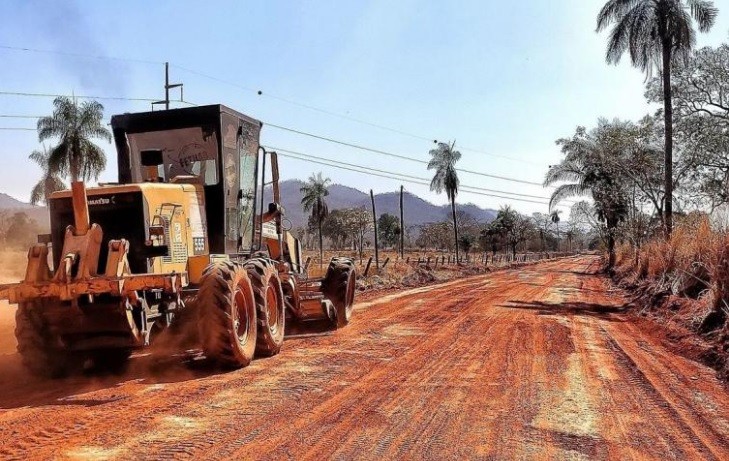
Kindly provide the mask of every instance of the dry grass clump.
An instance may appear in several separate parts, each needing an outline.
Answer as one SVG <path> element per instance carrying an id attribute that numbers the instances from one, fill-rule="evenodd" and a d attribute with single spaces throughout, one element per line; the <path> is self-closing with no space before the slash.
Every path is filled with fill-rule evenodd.
<path id="1" fill-rule="evenodd" d="M 628 251 L 634 251 L 627 245 L 620 248 L 621 256 L 618 260 L 619 272 L 623 274 L 632 272 L 636 280 L 647 279 L 653 283 L 658 289 L 693 298 L 697 298 L 712 285 L 711 274 L 712 266 L 717 264 L 717 258 L 720 253 L 722 234 L 715 232 L 706 217 L 691 217 L 683 220 L 674 230 L 669 240 L 657 237 L 646 244 L 629 258 Z"/>
<path id="2" fill-rule="evenodd" d="M 623 282 L 635 290 L 642 313 L 653 312 L 650 314 L 678 332 L 692 330 L 701 336 L 705 349 L 697 357 L 719 371 L 720 377 L 729 383 L 729 231 L 713 229 L 706 216 L 691 215 L 678 222 L 669 241 L 657 236 L 630 257 L 631 247 L 620 248 L 617 261 L 616 274 Z M 694 348 L 689 340 L 680 340 L 681 347 Z"/>
<path id="3" fill-rule="evenodd" d="M 701 318 L 697 322 L 702 330 L 715 329 L 722 325 L 729 311 L 729 234 L 714 230 L 706 216 L 688 216 L 679 222 L 673 231 L 670 239 L 666 240 L 658 236 L 646 244 L 636 254 L 630 255 L 632 249 L 629 245 L 620 246 L 617 273 L 623 277 L 630 274 L 635 281 L 643 280 L 650 285 L 653 292 L 677 295 L 695 299 L 701 299 L 705 304 Z"/>

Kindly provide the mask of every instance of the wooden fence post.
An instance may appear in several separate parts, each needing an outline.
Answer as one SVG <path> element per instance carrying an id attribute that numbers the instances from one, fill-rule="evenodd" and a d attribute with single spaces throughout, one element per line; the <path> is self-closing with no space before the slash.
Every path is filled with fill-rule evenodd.
<path id="1" fill-rule="evenodd" d="M 365 270 L 363 275 L 366 277 L 370 268 L 370 266 L 372 262 L 372 257 L 370 257 L 367 262 Z"/>
<path id="2" fill-rule="evenodd" d="M 373 191 L 371 188 L 370 193 L 372 206 L 373 216 L 374 239 L 375 253 L 375 267 L 379 270 L 379 262 L 378 239 L 378 233 L 377 218 Z"/>

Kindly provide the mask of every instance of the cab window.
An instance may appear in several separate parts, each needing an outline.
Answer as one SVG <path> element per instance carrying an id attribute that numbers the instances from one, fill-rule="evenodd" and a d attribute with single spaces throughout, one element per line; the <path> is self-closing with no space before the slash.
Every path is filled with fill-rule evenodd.
<path id="1" fill-rule="evenodd" d="M 206 185 L 218 184 L 217 158 L 218 154 L 218 144 L 214 131 L 196 127 L 187 128 L 127 134 L 127 140 L 131 157 L 132 177 L 135 182 L 141 182 L 145 180 L 140 153 L 145 150 L 158 149 L 162 151 L 163 163 L 159 168 L 158 174 L 161 181 L 168 182 L 179 176 L 191 176 L 199 178 L 200 182 Z"/>

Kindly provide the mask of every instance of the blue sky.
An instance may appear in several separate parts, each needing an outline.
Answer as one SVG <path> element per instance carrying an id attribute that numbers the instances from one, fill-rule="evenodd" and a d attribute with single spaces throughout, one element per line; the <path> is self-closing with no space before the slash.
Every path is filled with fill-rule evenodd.
<path id="1" fill-rule="evenodd" d="M 0 1 L 0 46 L 125 58 L 132 60 L 98 59 L 0 48 L 0 91 L 153 98 L 163 98 L 163 60 L 172 63 L 171 80 L 184 83 L 185 99 L 198 104 L 223 103 L 266 122 L 426 160 L 431 142 L 312 110 L 277 99 L 281 98 L 431 139 L 454 140 L 464 148 L 461 168 L 541 183 L 547 166 L 560 161 L 555 139 L 571 135 L 577 125 L 593 126 L 599 116 L 636 119 L 653 110 L 643 98 L 644 76 L 626 62 L 614 67 L 604 63 L 605 34 L 595 34 L 595 18 L 602 1 L 535 0 L 516 2 L 453 1 L 259 1 L 203 2 L 141 1 L 107 2 Z M 360 151 L 264 126 L 261 143 L 411 176 L 430 176 L 424 165 Z M 0 190 L 26 201 L 40 171 L 26 157 L 38 145 L 36 132 L 0 130 Z M 319 170 L 335 182 L 377 192 L 399 190 L 400 180 L 379 178 L 282 157 L 282 178 L 303 178 Z M 0 115 L 47 115 L 53 99 L 0 95 Z M 549 189 L 464 173 L 460 181 L 465 185 L 547 197 Z M 507 203 L 523 212 L 546 211 L 546 205 L 507 200 L 462 192 L 457 200 L 494 208 Z M 729 8 L 724 9 L 711 33 L 699 35 L 698 46 L 717 45 L 729 38 Z M 149 102 L 103 100 L 107 114 L 149 110 Z M 430 192 L 426 186 L 405 183 L 406 189 L 439 204 L 446 198 Z M 115 181 L 114 150 L 111 144 L 101 143 L 109 157 L 109 167 L 99 180 Z M 35 119 L 0 118 L 0 127 L 35 127 Z M 189 72 L 181 67 L 234 83 L 236 87 Z"/>

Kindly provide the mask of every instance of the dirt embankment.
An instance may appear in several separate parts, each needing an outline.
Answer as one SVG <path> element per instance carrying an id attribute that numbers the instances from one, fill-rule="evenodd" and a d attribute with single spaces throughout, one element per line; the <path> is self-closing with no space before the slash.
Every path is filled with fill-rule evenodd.
<path id="1" fill-rule="evenodd" d="M 616 285 L 630 293 L 630 304 L 632 312 L 641 317 L 662 325 L 657 331 L 662 336 L 664 343 L 670 346 L 673 351 L 701 362 L 715 369 L 719 378 L 729 386 L 729 319 L 711 323 L 712 313 L 708 290 L 691 296 L 674 294 L 670 286 L 663 281 L 637 278 L 634 272 L 618 272 L 612 277 Z"/>
<path id="2" fill-rule="evenodd" d="M 352 324 L 338 331 L 288 337 L 279 356 L 254 361 L 248 368 L 227 373 L 207 368 L 178 355 L 137 354 L 132 359 L 129 371 L 123 376 L 78 376 L 51 382 L 34 380 L 10 363 L 0 363 L 0 459 L 452 459 L 729 459 L 729 395 L 709 368 L 670 352 L 659 334 L 625 313 L 626 294 L 596 274 L 597 259 L 584 257 L 556 261 L 380 296 L 356 305 Z"/>

